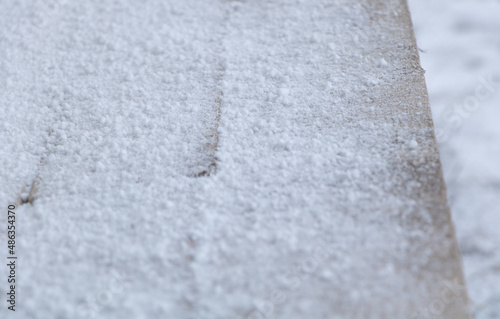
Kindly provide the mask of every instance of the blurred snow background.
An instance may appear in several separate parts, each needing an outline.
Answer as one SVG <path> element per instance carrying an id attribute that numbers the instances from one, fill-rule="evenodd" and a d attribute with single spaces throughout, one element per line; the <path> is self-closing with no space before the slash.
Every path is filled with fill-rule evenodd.
<path id="1" fill-rule="evenodd" d="M 441 155 L 451 208 L 463 257 L 465 272 L 474 311 L 477 319 L 500 318 L 500 0 L 409 0 L 418 44 L 421 51 L 422 66 L 425 70 L 430 99 Z"/>

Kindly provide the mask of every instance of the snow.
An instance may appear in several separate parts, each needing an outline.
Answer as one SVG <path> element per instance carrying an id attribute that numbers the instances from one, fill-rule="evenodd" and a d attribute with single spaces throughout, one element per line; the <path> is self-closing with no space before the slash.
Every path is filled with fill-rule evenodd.
<path id="1" fill-rule="evenodd" d="M 497 122 L 500 117 L 500 38 L 498 34 L 500 27 L 500 2 L 491 0 L 479 1 L 466 0 L 452 1 L 410 0 L 414 25 L 419 47 L 425 52 L 421 54 L 422 64 L 426 71 L 426 76 L 436 130 L 452 212 L 462 253 L 469 292 L 477 319 L 500 318 L 500 212 L 500 127 Z"/>
<path id="2" fill-rule="evenodd" d="M 0 95 L 5 111 L 2 132 L 0 200 L 3 206 L 32 193 L 36 201 L 18 207 L 20 272 L 18 316 L 25 318 L 290 318 L 403 318 L 428 307 L 450 281 L 461 281 L 453 233 L 448 214 L 423 79 L 405 5 L 398 1 L 234 1 L 114 1 L 59 2 L 54 7 L 26 0 L 1 4 L 0 69 L 6 80 Z M 462 291 L 439 313 L 448 318 L 462 318 Z M 43 11 L 42 22 L 32 18 Z"/>

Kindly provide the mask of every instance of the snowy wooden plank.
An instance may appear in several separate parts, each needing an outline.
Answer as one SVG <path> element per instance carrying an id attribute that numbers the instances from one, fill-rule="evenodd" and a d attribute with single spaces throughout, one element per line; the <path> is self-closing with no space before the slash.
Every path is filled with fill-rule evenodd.
<path id="1" fill-rule="evenodd" d="M 42 148 L 29 153 L 29 164 L 39 155 L 37 195 L 33 205 L 22 206 L 24 280 L 19 285 L 31 302 L 18 310 L 24 315 L 123 318 L 159 317 L 178 318 L 361 318 L 467 318 L 467 299 L 454 232 L 449 212 L 424 81 L 405 0 L 215 1 L 189 0 L 182 3 L 158 0 L 140 4 L 130 1 L 111 4 L 97 1 L 66 3 L 32 41 L 18 41 L 13 33 L 7 41 L 19 58 L 7 68 L 25 68 L 37 81 L 27 83 L 21 79 L 9 96 L 13 101 L 27 96 L 23 89 L 30 86 L 29 103 L 21 103 L 43 135 L 35 144 Z M 95 292 L 110 292 L 105 302 L 96 301 Z"/>

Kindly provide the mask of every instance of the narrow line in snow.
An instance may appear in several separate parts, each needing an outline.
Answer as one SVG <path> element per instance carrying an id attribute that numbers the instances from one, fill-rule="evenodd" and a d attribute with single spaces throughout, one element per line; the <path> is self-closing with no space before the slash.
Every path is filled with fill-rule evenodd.
<path id="1" fill-rule="evenodd" d="M 219 129 L 221 117 L 221 111 L 224 94 L 222 87 L 222 81 L 225 75 L 226 70 L 224 61 L 222 56 L 225 50 L 223 40 L 227 30 L 227 26 L 229 19 L 230 11 L 226 9 L 224 13 L 223 26 L 224 31 L 222 32 L 219 43 L 220 45 L 218 56 L 219 61 L 217 65 L 216 80 L 215 86 L 218 91 L 217 97 L 214 99 L 213 110 L 215 117 L 207 136 L 209 140 L 205 146 L 205 150 L 210 158 L 210 163 L 204 170 L 195 175 L 199 177 L 209 176 L 216 173 L 217 169 L 217 154 L 219 147 Z M 230 1 L 226 0 L 223 3 L 230 3 Z"/>
<path id="2" fill-rule="evenodd" d="M 208 136 L 210 140 L 205 147 L 205 148 L 211 159 L 211 161 L 207 168 L 196 175 L 196 177 L 200 177 L 209 176 L 215 173 L 217 169 L 217 159 L 216 155 L 219 147 L 219 137 L 218 130 L 220 123 L 221 113 L 221 109 L 223 96 L 223 92 L 220 90 L 219 94 L 215 100 L 214 111 L 216 115 L 214 124 L 211 128 Z"/>

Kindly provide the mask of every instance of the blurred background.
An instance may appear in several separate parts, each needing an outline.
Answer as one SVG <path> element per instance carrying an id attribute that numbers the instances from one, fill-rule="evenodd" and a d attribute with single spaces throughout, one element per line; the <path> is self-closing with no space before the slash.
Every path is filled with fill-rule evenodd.
<path id="1" fill-rule="evenodd" d="M 487 319 L 500 318 L 500 0 L 409 0 L 415 30 L 423 67 L 426 71 L 426 78 L 450 204 L 463 257 L 464 269 L 474 312 L 477 319 Z"/>

